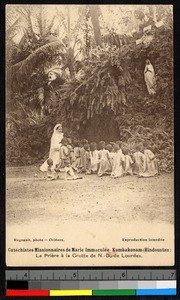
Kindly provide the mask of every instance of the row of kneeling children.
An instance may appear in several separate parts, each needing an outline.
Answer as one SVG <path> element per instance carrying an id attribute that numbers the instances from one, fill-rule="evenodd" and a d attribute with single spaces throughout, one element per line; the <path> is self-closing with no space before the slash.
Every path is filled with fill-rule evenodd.
<path id="1" fill-rule="evenodd" d="M 149 143 L 150 142 L 146 141 L 142 144 L 136 144 L 134 151 L 130 151 L 125 143 L 121 141 L 111 142 L 107 144 L 103 141 L 100 141 L 98 144 L 94 142 L 89 143 L 86 139 L 79 141 L 75 140 L 72 145 L 69 138 L 63 138 L 61 142 L 60 149 L 60 160 L 54 171 L 55 177 L 63 168 L 69 176 L 69 178 L 75 179 L 83 177 L 75 175 L 84 173 L 85 175 L 96 174 L 100 177 L 104 175 L 109 175 L 114 178 L 116 178 L 128 175 L 137 175 L 140 177 L 150 177 L 158 175 L 159 173 L 157 160 L 154 154 L 149 148 Z M 51 166 L 53 165 L 53 161 L 48 162 L 48 172 L 51 173 Z"/>

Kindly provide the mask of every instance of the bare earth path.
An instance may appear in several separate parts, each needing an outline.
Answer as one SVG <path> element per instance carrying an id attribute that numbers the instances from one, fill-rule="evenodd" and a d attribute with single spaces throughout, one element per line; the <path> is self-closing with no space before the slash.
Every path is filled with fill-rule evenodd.
<path id="1" fill-rule="evenodd" d="M 60 179 L 52 181 L 47 181 L 44 174 L 40 172 L 38 166 L 7 168 L 6 193 L 6 226 L 7 256 L 6 261 L 8 266 L 81 266 L 108 266 L 173 265 L 173 251 L 174 235 L 173 231 L 174 199 L 173 174 L 166 174 L 152 178 L 138 178 L 134 176 L 127 176 L 122 178 L 114 179 L 108 176 L 100 178 L 95 175 L 83 175 L 82 179 L 73 181 Z M 119 256 L 107 257 L 106 253 L 100 258 L 88 256 L 84 258 L 76 255 L 69 258 L 58 256 L 37 257 L 35 252 L 15 252 L 10 249 L 45 247 L 52 249 L 57 247 L 65 249 L 74 247 L 83 249 L 84 253 L 86 248 L 102 248 L 109 249 L 107 253 L 111 253 L 114 247 L 142 247 L 168 248 L 170 252 L 160 253 L 145 252 L 142 256 Z M 140 238 L 147 239 L 143 242 L 127 242 L 122 239 Z M 164 240 L 156 242 L 159 238 Z M 151 241 L 147 242 L 149 237 Z"/>
<path id="2" fill-rule="evenodd" d="M 174 207 L 173 203 L 174 197 L 173 174 L 164 174 L 158 177 L 150 178 L 138 178 L 134 176 L 127 176 L 123 178 L 113 179 L 108 176 L 99 178 L 95 175 L 83 175 L 83 180 L 68 181 L 62 180 L 48 181 L 44 178 L 45 174 L 41 173 L 38 166 L 27 166 L 25 167 L 19 167 L 7 168 L 6 193 L 6 219 L 8 224 L 26 224 L 33 221 L 37 222 L 42 221 L 49 222 L 61 219 L 62 222 L 67 220 L 76 221 L 102 221 L 124 222 L 138 220 L 173 223 Z"/>

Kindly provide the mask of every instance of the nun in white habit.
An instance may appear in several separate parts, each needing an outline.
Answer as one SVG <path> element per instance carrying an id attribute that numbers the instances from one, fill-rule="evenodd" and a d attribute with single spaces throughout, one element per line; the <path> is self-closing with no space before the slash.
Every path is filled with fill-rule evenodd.
<path id="1" fill-rule="evenodd" d="M 54 128 L 53 134 L 51 138 L 50 150 L 49 154 L 49 158 L 53 160 L 53 165 L 52 169 L 53 171 L 58 163 L 59 163 L 60 159 L 60 150 L 61 142 L 63 137 L 62 126 L 61 124 L 57 124 Z M 47 160 L 40 166 L 40 170 L 43 172 L 46 172 L 47 170 L 48 165 L 47 164 Z"/>

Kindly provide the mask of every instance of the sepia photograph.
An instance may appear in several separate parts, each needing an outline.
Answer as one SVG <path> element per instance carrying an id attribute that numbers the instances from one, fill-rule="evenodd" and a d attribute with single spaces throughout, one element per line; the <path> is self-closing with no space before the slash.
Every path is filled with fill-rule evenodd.
<path id="1" fill-rule="evenodd" d="M 174 266 L 174 118 L 173 5 L 60 5 L 8 4 L 6 8 L 6 196 L 6 262 L 7 266 L 158 266 Z"/>

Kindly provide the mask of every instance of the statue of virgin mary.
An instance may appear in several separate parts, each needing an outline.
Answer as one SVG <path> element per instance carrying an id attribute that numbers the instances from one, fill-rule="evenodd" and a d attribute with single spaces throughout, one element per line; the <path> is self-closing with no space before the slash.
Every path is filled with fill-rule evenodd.
<path id="1" fill-rule="evenodd" d="M 144 71 L 144 78 L 146 83 L 147 89 L 149 94 L 152 95 L 156 94 L 156 81 L 155 72 L 153 66 L 148 58 L 146 61 L 146 63 Z"/>

